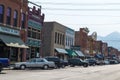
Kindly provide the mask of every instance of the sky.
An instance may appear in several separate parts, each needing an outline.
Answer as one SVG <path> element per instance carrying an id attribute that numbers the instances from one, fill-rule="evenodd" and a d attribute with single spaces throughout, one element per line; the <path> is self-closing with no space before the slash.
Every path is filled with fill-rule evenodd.
<path id="1" fill-rule="evenodd" d="M 42 6 L 42 13 L 46 14 L 45 15 L 45 21 L 55 21 L 77 31 L 81 28 L 85 27 L 89 28 L 90 32 L 89 33 L 90 36 L 93 32 L 97 32 L 97 35 L 101 36 L 105 36 L 115 31 L 120 32 L 120 0 L 28 0 Z"/>

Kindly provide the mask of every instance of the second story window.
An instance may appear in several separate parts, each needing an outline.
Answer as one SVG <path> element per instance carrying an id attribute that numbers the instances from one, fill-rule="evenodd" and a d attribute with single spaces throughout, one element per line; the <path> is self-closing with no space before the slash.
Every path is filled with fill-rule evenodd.
<path id="1" fill-rule="evenodd" d="M 17 27 L 17 23 L 18 13 L 15 9 L 14 13 L 13 22 L 13 26 Z"/>
<path id="2" fill-rule="evenodd" d="M 21 18 L 22 16 L 21 21 L 21 27 L 24 28 L 25 28 L 25 24 L 26 20 L 25 22 L 26 18 L 26 17 L 24 13 L 22 13 L 22 14 Z"/>
<path id="3" fill-rule="evenodd" d="M 7 8 L 7 12 L 6 16 L 7 14 L 6 20 L 6 24 L 10 25 L 11 23 L 11 8 Z"/>
<path id="4" fill-rule="evenodd" d="M 4 17 L 4 6 L 2 5 L 0 5 L 0 23 L 3 23 Z"/>

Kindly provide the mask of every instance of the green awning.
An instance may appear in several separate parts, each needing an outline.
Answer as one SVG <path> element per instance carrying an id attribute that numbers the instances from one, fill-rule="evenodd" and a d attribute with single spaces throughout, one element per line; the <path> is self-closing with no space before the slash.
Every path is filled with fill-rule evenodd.
<path id="1" fill-rule="evenodd" d="M 73 50 L 67 49 L 65 50 L 67 51 L 69 56 L 77 56 L 77 55 Z"/>
<path id="2" fill-rule="evenodd" d="M 69 53 L 64 49 L 60 48 L 55 48 L 55 49 L 58 53 L 67 54 Z"/>
<path id="3" fill-rule="evenodd" d="M 28 46 L 26 46 L 24 42 L 19 38 L 21 37 L 8 35 L 0 34 L 0 40 L 4 42 L 6 46 L 14 47 L 23 48 L 28 48 Z"/>

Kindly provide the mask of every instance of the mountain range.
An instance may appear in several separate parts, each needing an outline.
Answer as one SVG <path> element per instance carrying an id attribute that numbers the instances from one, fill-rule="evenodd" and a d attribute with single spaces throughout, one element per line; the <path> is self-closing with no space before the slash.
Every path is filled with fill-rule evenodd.
<path id="1" fill-rule="evenodd" d="M 104 42 L 108 43 L 108 46 L 111 46 L 119 50 L 120 52 L 120 33 L 118 32 L 113 32 L 108 35 L 104 37 L 100 36 L 97 36 L 97 40 L 102 40 Z"/>

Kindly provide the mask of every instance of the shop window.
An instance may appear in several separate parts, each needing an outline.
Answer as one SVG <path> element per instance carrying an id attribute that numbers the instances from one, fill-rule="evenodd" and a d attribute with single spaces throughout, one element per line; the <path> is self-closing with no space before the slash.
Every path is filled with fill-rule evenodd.
<path id="1" fill-rule="evenodd" d="M 4 6 L 2 5 L 0 5 L 0 23 L 3 23 L 4 15 Z"/>
<path id="2" fill-rule="evenodd" d="M 7 8 L 7 12 L 6 16 L 7 14 L 6 20 L 6 24 L 10 25 L 11 23 L 11 8 Z"/>
<path id="3" fill-rule="evenodd" d="M 17 27 L 17 23 L 18 13 L 15 9 L 14 13 L 13 22 L 14 20 L 13 25 L 13 26 Z"/>
<path id="4" fill-rule="evenodd" d="M 25 19 L 26 21 L 26 17 L 24 13 L 22 13 L 22 14 L 21 18 L 22 16 L 21 21 L 21 27 L 24 28 L 25 28 L 25 23 L 26 23 Z"/>

